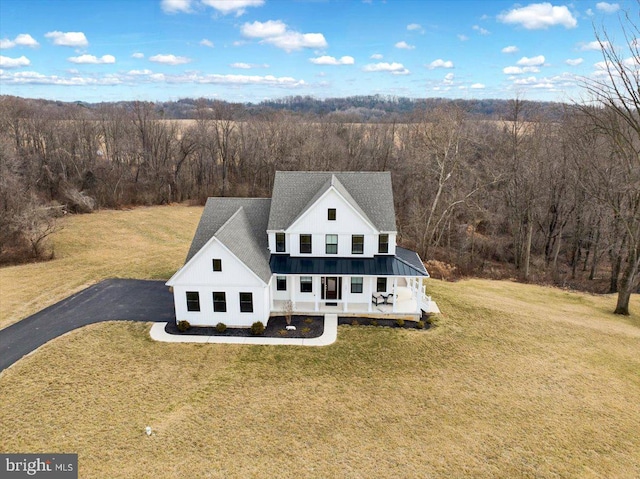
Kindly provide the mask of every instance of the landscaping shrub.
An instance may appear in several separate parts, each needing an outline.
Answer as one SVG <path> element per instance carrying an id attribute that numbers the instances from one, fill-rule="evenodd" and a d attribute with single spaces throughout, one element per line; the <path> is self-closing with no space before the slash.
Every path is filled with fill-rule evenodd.
<path id="1" fill-rule="evenodd" d="M 370 324 L 373 326 L 378 326 L 378 321 L 376 319 L 372 319 Z"/>
<path id="2" fill-rule="evenodd" d="M 351 322 L 352 327 L 353 326 L 357 326 L 359 325 L 359 321 L 357 319 L 353 319 Z"/>
<path id="3" fill-rule="evenodd" d="M 219 333 L 223 333 L 225 332 L 227 328 L 226 324 L 219 322 L 216 326 L 216 331 Z"/>
<path id="4" fill-rule="evenodd" d="M 263 334 L 265 330 L 265 326 L 264 325 L 261 321 L 258 321 L 253 323 L 250 329 L 251 334 L 254 335 L 261 335 Z"/>
<path id="5" fill-rule="evenodd" d="M 424 321 L 420 320 L 418 322 L 417 320 L 416 327 L 418 329 L 424 329 L 425 325 Z"/>
<path id="6" fill-rule="evenodd" d="M 301 329 L 301 334 L 304 336 L 308 335 L 311 331 L 311 328 L 306 326 Z"/>
<path id="7" fill-rule="evenodd" d="M 397 326 L 402 328 L 403 327 L 405 322 L 402 318 L 397 318 L 396 321 Z"/>
<path id="8" fill-rule="evenodd" d="M 177 323 L 177 327 L 180 332 L 185 332 L 191 328 L 191 326 L 189 322 L 185 320 L 182 320 Z"/>

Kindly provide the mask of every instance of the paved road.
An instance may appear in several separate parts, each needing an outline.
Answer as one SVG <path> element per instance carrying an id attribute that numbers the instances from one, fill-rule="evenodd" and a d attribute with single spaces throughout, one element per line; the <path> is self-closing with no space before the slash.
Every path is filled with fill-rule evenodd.
<path id="1" fill-rule="evenodd" d="M 77 328 L 94 323 L 112 320 L 167 322 L 175 320 L 175 315 L 172 295 L 162 281 L 154 281 L 119 279 L 109 279 L 83 290 L 51 306 L 0 331 L 0 372 L 24 356 L 52 339 Z"/>

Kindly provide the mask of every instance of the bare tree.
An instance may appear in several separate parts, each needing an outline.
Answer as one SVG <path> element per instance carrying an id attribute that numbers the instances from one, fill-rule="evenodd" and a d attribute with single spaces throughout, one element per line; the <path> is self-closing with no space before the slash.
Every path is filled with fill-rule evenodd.
<path id="1" fill-rule="evenodd" d="M 579 110 L 589 119 L 594 129 L 606 140 L 610 153 L 607 157 L 591 157 L 585 158 L 590 173 L 585 180 L 586 188 L 598 202 L 607 207 L 617 223 L 621 225 L 622 245 L 619 260 L 624 266 L 619 287 L 617 303 L 614 313 L 628 315 L 630 297 L 638 284 L 640 265 L 640 42 L 640 28 L 626 13 L 620 20 L 627 48 L 618 47 L 606 31 L 596 34 L 603 56 L 600 66 L 601 76 L 585 79 L 583 85 L 590 98 L 590 103 L 578 105 Z"/>

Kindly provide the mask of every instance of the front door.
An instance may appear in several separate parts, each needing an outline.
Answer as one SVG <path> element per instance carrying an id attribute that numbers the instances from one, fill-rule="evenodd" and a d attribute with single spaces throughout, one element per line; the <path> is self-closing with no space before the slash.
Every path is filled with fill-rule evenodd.
<path id="1" fill-rule="evenodd" d="M 321 298 L 324 300 L 330 301 L 341 300 L 341 289 L 342 277 L 322 277 L 322 285 Z"/>

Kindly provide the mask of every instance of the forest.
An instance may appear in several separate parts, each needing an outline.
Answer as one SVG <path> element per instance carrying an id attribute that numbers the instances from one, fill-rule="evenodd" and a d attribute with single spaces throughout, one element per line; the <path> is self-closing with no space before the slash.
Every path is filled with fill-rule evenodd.
<path id="1" fill-rule="evenodd" d="M 634 64 L 619 50 L 603 48 L 606 68 L 602 77 L 583 82 L 589 102 L 574 105 L 530 102 L 519 98 L 494 102 L 416 101 L 371 97 L 324 101 L 294 97 L 258 105 L 246 105 L 203 99 L 168 103 L 130 102 L 92 104 L 65 103 L 0 96 L 0 263 L 9 264 L 51 258 L 55 253 L 48 241 L 61 215 L 87 213 L 100 209 L 188 202 L 201 205 L 208 196 L 269 196 L 275 170 L 391 171 L 400 243 L 419 252 L 433 276 L 449 279 L 470 275 L 545 283 L 602 293 L 618 293 L 617 313 L 628 314 L 629 296 L 638 289 L 640 262 L 640 57 L 637 40 L 628 42 Z"/>

